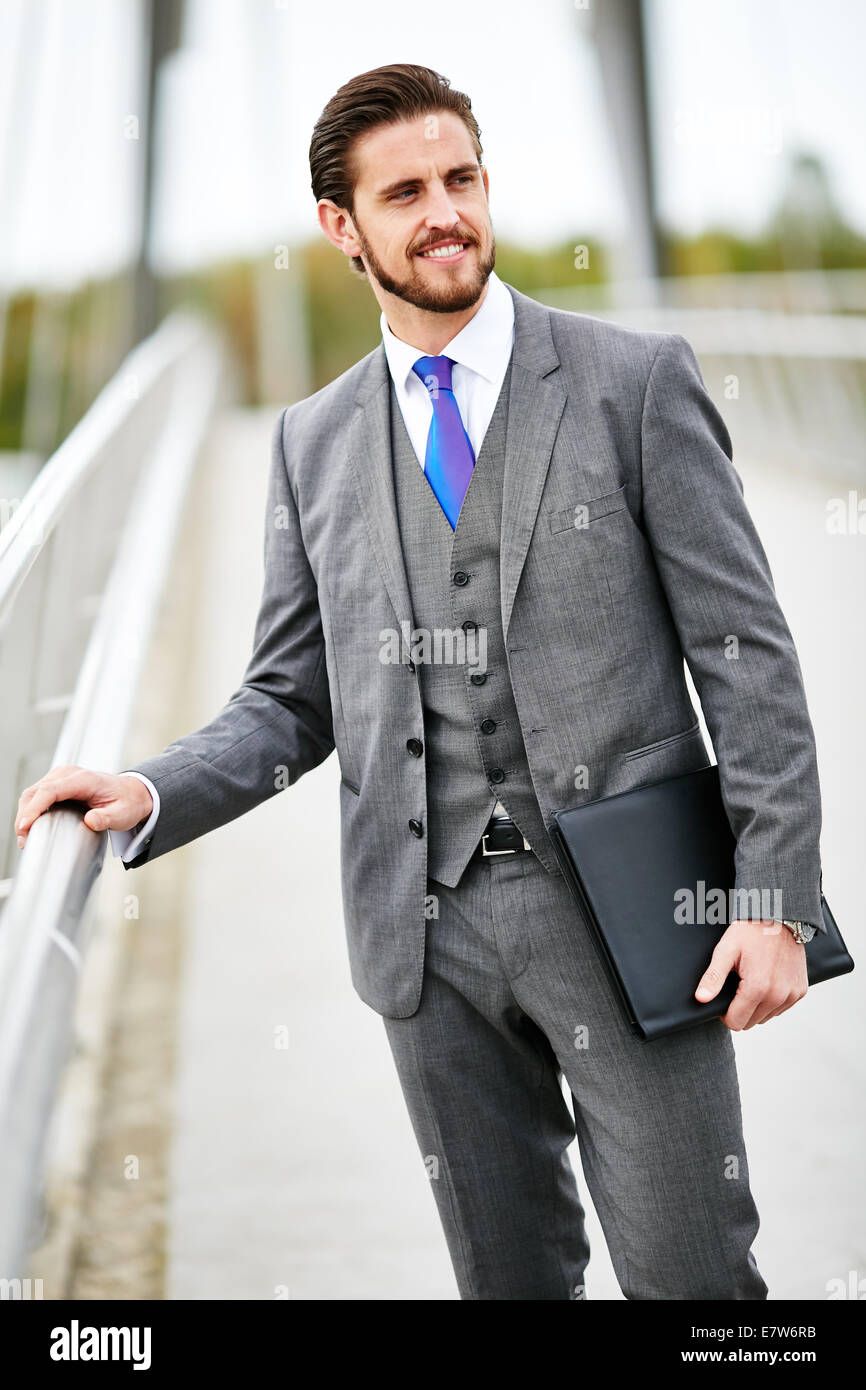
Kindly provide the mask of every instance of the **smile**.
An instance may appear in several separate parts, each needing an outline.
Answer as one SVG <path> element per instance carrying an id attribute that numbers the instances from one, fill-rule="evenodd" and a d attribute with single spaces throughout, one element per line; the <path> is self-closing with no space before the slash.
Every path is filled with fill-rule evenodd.
<path id="1" fill-rule="evenodd" d="M 452 242 L 425 250 L 418 254 L 425 258 L 453 261 L 462 256 L 468 243 Z"/>

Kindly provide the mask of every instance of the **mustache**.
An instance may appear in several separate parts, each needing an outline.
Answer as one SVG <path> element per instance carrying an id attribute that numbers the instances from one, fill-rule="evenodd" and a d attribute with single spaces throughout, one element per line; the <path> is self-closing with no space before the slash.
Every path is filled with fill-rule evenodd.
<path id="1" fill-rule="evenodd" d="M 411 254 L 418 254 L 437 245 L 447 244 L 448 241 L 459 241 L 469 245 L 473 245 L 477 244 L 477 240 L 474 236 L 461 233 L 449 233 L 444 238 L 441 234 L 436 238 L 414 248 Z"/>

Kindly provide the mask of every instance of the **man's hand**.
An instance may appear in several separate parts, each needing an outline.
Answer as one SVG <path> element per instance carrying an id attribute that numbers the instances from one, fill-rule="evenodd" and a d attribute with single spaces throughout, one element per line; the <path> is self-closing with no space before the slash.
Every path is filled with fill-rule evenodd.
<path id="1" fill-rule="evenodd" d="M 737 920 L 728 927 L 715 948 L 710 965 L 699 983 L 694 997 L 700 1002 L 707 1002 L 716 996 L 731 970 L 735 970 L 740 977 L 738 989 L 721 1021 L 732 1031 L 745 1030 L 783 1013 L 806 994 L 808 987 L 805 947 L 796 942 L 791 931 L 778 921 Z"/>
<path id="2" fill-rule="evenodd" d="M 53 769 L 37 782 L 23 791 L 20 798 L 15 823 L 18 848 L 24 846 L 30 828 L 37 818 L 57 802 L 71 800 L 85 802 L 90 808 L 84 816 L 84 823 L 94 831 L 131 829 L 149 816 L 153 808 L 153 800 L 146 786 L 136 777 L 95 772 L 76 766 L 63 766 Z"/>

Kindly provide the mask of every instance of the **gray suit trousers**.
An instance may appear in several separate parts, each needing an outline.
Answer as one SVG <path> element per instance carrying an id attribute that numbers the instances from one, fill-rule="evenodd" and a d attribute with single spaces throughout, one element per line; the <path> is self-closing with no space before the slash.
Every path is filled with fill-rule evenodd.
<path id="1" fill-rule="evenodd" d="M 630 1034 L 582 917 L 561 876 L 549 875 L 532 853 L 470 863 L 456 888 L 427 880 L 438 915 L 428 918 L 421 1007 L 409 1017 L 383 1019 L 447 1241 L 462 1299 L 540 1300 L 585 1298 L 584 1273 L 589 1254 L 582 1207 L 566 1150 L 577 1132 L 583 1166 L 622 1291 L 627 1299 L 759 1300 L 768 1293 L 750 1250 L 759 1220 L 750 1190 L 732 1037 L 718 1020 L 647 1044 Z M 573 1097 L 573 1116 L 560 1089 L 563 1074 Z"/>

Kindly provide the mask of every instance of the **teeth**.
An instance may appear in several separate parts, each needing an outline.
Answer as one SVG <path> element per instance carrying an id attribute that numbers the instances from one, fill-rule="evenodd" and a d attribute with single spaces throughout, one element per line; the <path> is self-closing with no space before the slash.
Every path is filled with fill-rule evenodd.
<path id="1" fill-rule="evenodd" d="M 450 258 L 464 250 L 462 244 L 456 243 L 443 247 L 436 248 L 420 253 L 426 257 Z"/>

